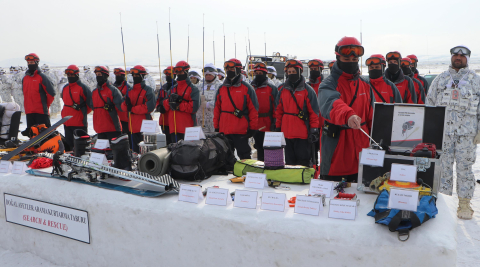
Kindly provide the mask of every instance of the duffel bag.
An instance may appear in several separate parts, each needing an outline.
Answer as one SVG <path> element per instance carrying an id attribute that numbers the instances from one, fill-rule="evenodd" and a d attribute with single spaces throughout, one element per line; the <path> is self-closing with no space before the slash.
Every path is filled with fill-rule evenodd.
<path id="1" fill-rule="evenodd" d="M 251 159 L 244 159 L 236 162 L 234 168 L 234 175 L 239 176 L 246 175 L 247 172 L 261 173 L 265 173 L 267 175 L 267 179 L 283 182 L 290 183 L 296 183 L 309 184 L 314 175 L 315 169 L 302 166 L 295 166 L 285 165 L 285 168 L 281 169 L 272 170 L 268 169 L 264 169 L 264 162 Z"/>

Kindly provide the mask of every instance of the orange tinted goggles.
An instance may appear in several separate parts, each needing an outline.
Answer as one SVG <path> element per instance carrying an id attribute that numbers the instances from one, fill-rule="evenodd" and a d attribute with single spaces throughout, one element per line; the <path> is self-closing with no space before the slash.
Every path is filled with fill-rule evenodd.
<path id="1" fill-rule="evenodd" d="M 114 74 L 117 75 L 121 74 L 125 74 L 125 71 L 121 69 L 117 68 L 114 69 Z"/>
<path id="2" fill-rule="evenodd" d="M 107 70 L 102 69 L 104 68 L 99 67 L 95 67 L 94 72 L 104 72 Z"/>
<path id="3" fill-rule="evenodd" d="M 382 62 L 384 61 L 379 58 L 370 58 L 366 60 L 366 65 L 368 66 L 372 64 L 379 64 L 384 63 Z"/>
<path id="4" fill-rule="evenodd" d="M 131 70 L 130 68 L 130 73 L 135 74 L 140 74 L 140 70 L 132 68 Z"/>
<path id="5" fill-rule="evenodd" d="M 235 65 L 235 62 L 227 61 L 224 63 L 224 69 L 232 67 L 235 67 L 236 63 Z"/>
<path id="6" fill-rule="evenodd" d="M 323 64 L 315 60 L 310 61 L 308 63 L 308 67 L 317 67 L 315 66 L 321 67 L 319 66 L 323 67 Z"/>
<path id="7" fill-rule="evenodd" d="M 363 56 L 364 52 L 364 48 L 361 46 L 343 46 L 338 49 L 339 54 L 343 56 L 348 56 L 346 57 L 353 55 L 359 57 Z"/>
<path id="8" fill-rule="evenodd" d="M 26 55 L 28 56 L 25 56 L 25 60 L 33 61 L 34 60 L 39 60 L 34 56 L 30 55 Z"/>
<path id="9" fill-rule="evenodd" d="M 417 59 L 411 58 L 410 58 L 413 64 L 417 63 L 419 61 Z"/>
<path id="10" fill-rule="evenodd" d="M 75 74 L 80 72 L 78 70 L 66 69 L 65 72 L 65 74 Z"/>
<path id="11" fill-rule="evenodd" d="M 172 74 L 171 70 L 165 70 L 162 72 L 166 75 L 171 75 Z"/>
<path id="12" fill-rule="evenodd" d="M 409 66 L 412 64 L 410 62 L 405 60 L 406 61 L 402 60 L 401 62 L 401 66 Z"/>
<path id="13" fill-rule="evenodd" d="M 397 58 L 401 58 L 401 57 L 400 53 L 396 52 L 391 52 L 387 54 L 386 57 L 388 59 L 395 58 L 399 59 Z"/>
<path id="14" fill-rule="evenodd" d="M 328 67 L 331 69 L 332 67 L 333 69 L 334 62 L 330 62 L 332 63 L 329 63 Z"/>
<path id="15" fill-rule="evenodd" d="M 255 68 L 265 68 L 266 70 L 266 66 L 265 63 L 261 62 L 259 62 L 255 64 L 254 67 Z"/>
<path id="16" fill-rule="evenodd" d="M 175 74 L 176 73 L 183 72 L 184 71 L 183 67 L 174 67 L 173 69 Z"/>
<path id="17" fill-rule="evenodd" d="M 285 67 L 288 67 L 299 66 L 299 63 L 295 60 L 287 60 L 285 64 Z"/>

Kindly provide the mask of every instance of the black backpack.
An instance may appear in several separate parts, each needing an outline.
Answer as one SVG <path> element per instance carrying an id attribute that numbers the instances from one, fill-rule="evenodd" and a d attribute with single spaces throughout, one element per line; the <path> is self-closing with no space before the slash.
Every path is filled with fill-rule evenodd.
<path id="1" fill-rule="evenodd" d="M 191 141 L 187 141 L 181 140 L 177 143 L 173 143 L 168 146 L 168 148 L 171 152 L 170 162 L 171 176 L 176 179 L 189 180 L 203 180 L 209 178 L 211 175 L 218 174 L 226 175 L 228 171 L 233 171 L 233 168 L 236 161 L 233 151 L 230 146 L 228 139 L 221 133 L 215 133 L 211 134 L 207 134 L 205 140 Z"/>

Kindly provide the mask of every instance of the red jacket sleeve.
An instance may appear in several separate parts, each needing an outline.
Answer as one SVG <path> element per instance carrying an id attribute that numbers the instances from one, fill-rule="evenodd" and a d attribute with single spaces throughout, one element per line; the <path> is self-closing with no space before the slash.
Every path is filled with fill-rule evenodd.
<path id="1" fill-rule="evenodd" d="M 277 96 L 276 103 L 275 115 L 276 121 L 275 126 L 276 124 L 276 128 L 281 128 L 284 111 L 283 113 L 283 102 L 281 101 L 281 97 L 283 90 L 284 89 L 282 89 Z"/>

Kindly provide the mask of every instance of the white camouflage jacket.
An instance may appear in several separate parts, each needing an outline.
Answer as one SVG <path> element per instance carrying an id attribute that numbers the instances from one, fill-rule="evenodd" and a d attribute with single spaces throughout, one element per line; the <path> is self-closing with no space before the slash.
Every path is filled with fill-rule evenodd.
<path id="1" fill-rule="evenodd" d="M 475 136 L 479 130 L 480 108 L 479 110 L 480 92 L 480 76 L 467 67 L 460 69 L 458 73 L 450 66 L 448 70 L 442 73 L 436 77 L 430 86 L 426 101 L 426 105 L 447 106 L 445 135 L 468 136 Z"/>

